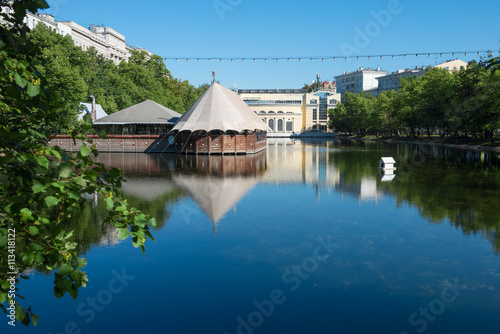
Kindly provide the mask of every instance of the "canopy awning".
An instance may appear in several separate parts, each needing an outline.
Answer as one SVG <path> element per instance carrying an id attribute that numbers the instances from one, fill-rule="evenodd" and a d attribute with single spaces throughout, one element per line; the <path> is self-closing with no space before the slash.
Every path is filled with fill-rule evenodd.
<path id="1" fill-rule="evenodd" d="M 96 125 L 118 125 L 141 124 L 174 124 L 182 115 L 151 100 L 147 100 L 140 103 L 105 117 L 98 119 L 93 123 Z"/>

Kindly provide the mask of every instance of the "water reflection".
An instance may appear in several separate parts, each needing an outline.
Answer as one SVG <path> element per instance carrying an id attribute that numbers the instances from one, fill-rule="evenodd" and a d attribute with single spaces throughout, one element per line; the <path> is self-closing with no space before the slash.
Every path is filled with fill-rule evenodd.
<path id="1" fill-rule="evenodd" d="M 429 332 L 459 332 L 466 325 L 482 333 L 498 332 L 498 262 L 486 238 L 496 249 L 500 249 L 498 234 L 500 196 L 499 157 L 494 154 L 453 150 L 424 146 L 359 142 L 270 140 L 268 150 L 256 156 L 217 156 L 121 154 L 100 155 L 100 163 L 125 169 L 127 181 L 122 187 L 130 204 L 157 218 L 159 226 L 154 232 L 157 242 L 148 244 L 145 258 L 127 243 L 116 245 L 114 230 L 102 223 L 107 206 L 100 200 L 93 209 L 90 202 L 71 226 L 82 253 L 88 252 L 90 284 L 73 305 L 62 300 L 44 309 L 50 299 L 51 285 L 36 301 L 45 333 L 61 331 L 68 320 L 76 320 L 85 333 L 97 333 L 106 328 L 121 332 L 141 331 L 151 333 L 165 327 L 175 333 L 214 333 L 237 332 L 237 317 L 255 313 L 254 301 L 265 301 L 276 288 L 284 291 L 287 299 L 258 331 L 264 333 L 327 333 L 400 333 L 403 329 L 418 330 L 408 324 L 408 316 L 440 297 L 443 283 L 458 278 L 469 287 L 438 321 L 429 324 Z M 116 269 L 125 268 L 127 273 L 136 277 L 124 294 L 113 296 L 113 302 L 89 324 L 74 311 L 89 298 L 94 299 L 108 288 L 110 264 Z M 385 156 L 393 156 L 398 164 L 397 176 L 391 183 L 381 180 L 378 160 Z M 313 261 L 318 236 L 327 241 L 330 236 L 335 248 L 330 257 L 316 266 Z M 188 205 L 197 207 L 200 229 L 187 223 L 181 212 Z M 128 306 L 141 299 L 151 307 L 131 310 Z M 110 322 L 121 317 L 154 320 L 145 321 Z M 283 280 L 283 273 L 298 267 L 305 270 L 284 276 L 289 280 Z M 471 314 L 478 323 L 472 326 L 463 314 Z M 210 221 L 218 231 L 217 239 L 211 235 Z M 114 245 L 113 249 L 94 246 L 103 244 Z M 33 290 L 42 291 L 38 280 Z M 19 247 L 28 247 L 19 239 Z"/>
<path id="2" fill-rule="evenodd" d="M 406 203 L 419 209 L 421 215 L 433 223 L 448 222 L 462 229 L 464 233 L 481 233 L 493 243 L 495 250 L 500 250 L 500 239 L 498 231 L 500 220 L 500 211 L 491 209 L 500 206 L 498 191 L 500 187 L 500 159 L 499 154 L 452 149 L 428 145 L 390 144 L 375 142 L 341 141 L 306 141 L 283 139 L 270 139 L 268 150 L 255 155 L 241 156 L 223 156 L 116 154 L 101 155 L 99 159 L 109 166 L 124 168 L 129 181 L 122 186 L 125 193 L 136 206 L 165 223 L 177 201 L 188 196 L 203 210 L 215 226 L 257 184 L 282 185 L 302 184 L 312 186 L 318 201 L 323 193 L 339 192 L 344 196 L 356 197 L 359 202 L 376 202 L 386 196 L 393 196 L 398 204 Z M 381 156 L 393 156 L 398 165 L 398 178 L 378 169 L 378 163 Z"/>
<path id="3" fill-rule="evenodd" d="M 267 167 L 266 151 L 253 155 L 221 156 L 209 156 L 205 155 L 195 156 L 185 156 L 185 159 L 178 161 L 184 168 L 178 168 L 176 175 L 173 176 L 174 183 L 184 190 L 197 204 L 206 214 L 214 225 L 213 229 L 214 235 L 216 232 L 217 225 L 231 208 L 236 208 L 237 203 L 257 184 L 260 177 L 265 174 Z"/>

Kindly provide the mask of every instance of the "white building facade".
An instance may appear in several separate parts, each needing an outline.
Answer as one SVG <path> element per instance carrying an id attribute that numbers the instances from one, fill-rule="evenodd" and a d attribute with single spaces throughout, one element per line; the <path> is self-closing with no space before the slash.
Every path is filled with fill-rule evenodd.
<path id="1" fill-rule="evenodd" d="M 378 92 L 394 90 L 399 91 L 400 81 L 402 78 L 413 77 L 417 77 L 417 78 L 421 77 L 426 74 L 426 69 L 422 67 L 418 67 L 414 69 L 401 69 L 397 71 L 387 75 L 376 78 L 378 81 Z"/>
<path id="2" fill-rule="evenodd" d="M 345 72 L 341 75 L 335 77 L 336 81 L 337 92 L 341 94 L 341 98 L 343 101 L 345 92 L 359 93 L 363 91 L 372 93 L 378 91 L 378 83 L 377 78 L 387 75 L 388 71 L 383 71 L 379 68 L 375 69 L 363 68 L 362 66 L 359 70 L 352 72 Z"/>
<path id="3" fill-rule="evenodd" d="M 24 21 L 29 29 L 34 29 L 38 24 L 42 23 L 63 36 L 70 35 L 76 45 L 86 51 L 93 47 L 106 58 L 114 61 L 117 65 L 122 61 L 128 61 L 132 49 L 145 50 L 150 57 L 152 53 L 144 49 L 130 47 L 126 45 L 126 37 L 109 27 L 103 27 L 95 25 L 91 25 L 88 29 L 72 21 L 55 21 L 53 16 L 48 14 L 42 14 L 38 13 L 34 14 L 28 12 L 25 17 Z M 2 7 L 1 12 L 8 15 L 12 13 L 11 7 Z M 1 16 L 0 22 L 3 23 Z"/>

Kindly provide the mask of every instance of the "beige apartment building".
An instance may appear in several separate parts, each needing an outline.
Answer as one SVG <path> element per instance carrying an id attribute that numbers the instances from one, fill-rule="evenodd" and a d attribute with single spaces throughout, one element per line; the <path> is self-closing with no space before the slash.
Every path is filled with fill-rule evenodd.
<path id="1" fill-rule="evenodd" d="M 455 60 L 449 60 L 442 63 L 438 65 L 436 65 L 433 67 L 441 68 L 449 70 L 450 73 L 456 72 L 461 70 L 461 68 L 467 69 L 468 65 L 468 63 L 462 60 L 458 59 L 453 59 Z"/>
<path id="2" fill-rule="evenodd" d="M 150 57 L 153 54 L 147 50 L 136 47 L 131 47 L 126 45 L 126 37 L 109 27 L 103 27 L 93 24 L 86 28 L 72 21 L 56 21 L 52 15 L 39 13 L 33 14 L 28 12 L 25 17 L 24 21 L 29 29 L 34 29 L 40 22 L 64 37 L 68 35 L 73 39 L 75 45 L 79 46 L 85 51 L 93 47 L 106 58 L 114 61 L 117 65 L 122 61 L 128 61 L 131 50 L 145 50 Z M 13 13 L 11 8 L 7 6 L 3 6 L 0 13 L 8 15 Z M 1 15 L 0 17 L 0 23 L 3 22 Z"/>
<path id="3" fill-rule="evenodd" d="M 304 89 L 249 89 L 247 90 L 239 90 L 238 94 L 257 115 L 276 133 L 298 133 L 314 129 L 324 131 L 328 131 L 328 114 L 326 110 L 336 108 L 341 96 L 333 91 L 321 91 L 309 93 Z"/>

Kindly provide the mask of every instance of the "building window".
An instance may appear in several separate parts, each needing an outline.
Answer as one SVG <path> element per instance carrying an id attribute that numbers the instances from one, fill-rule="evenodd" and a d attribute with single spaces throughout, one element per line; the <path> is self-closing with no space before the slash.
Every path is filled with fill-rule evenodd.
<path id="1" fill-rule="evenodd" d="M 317 109 L 313 109 L 313 120 L 317 120 Z"/>
<path id="2" fill-rule="evenodd" d="M 310 100 L 310 104 L 316 104 L 319 102 L 315 99 L 311 99 L 313 100 Z"/>
<path id="3" fill-rule="evenodd" d="M 280 119 L 278 121 L 278 132 L 283 132 L 283 121 L 284 120 Z"/>
<path id="4" fill-rule="evenodd" d="M 292 121 L 288 121 L 287 123 L 286 121 L 286 131 L 288 132 L 292 132 L 293 130 L 293 123 Z"/>
<path id="5" fill-rule="evenodd" d="M 271 119 L 269 121 L 269 128 L 273 131 L 275 131 L 275 128 L 274 121 L 275 120 Z"/>

